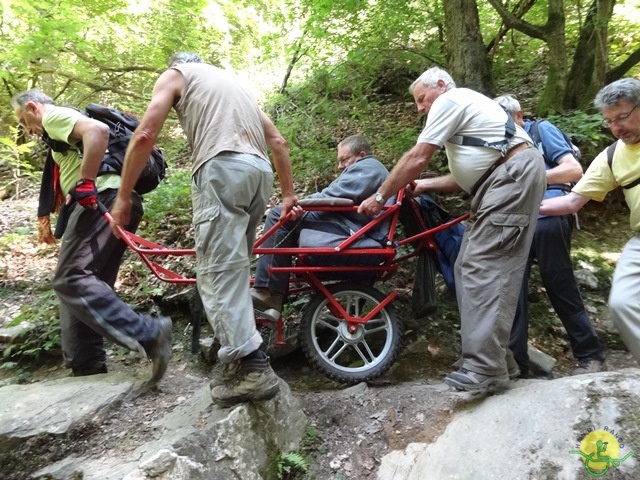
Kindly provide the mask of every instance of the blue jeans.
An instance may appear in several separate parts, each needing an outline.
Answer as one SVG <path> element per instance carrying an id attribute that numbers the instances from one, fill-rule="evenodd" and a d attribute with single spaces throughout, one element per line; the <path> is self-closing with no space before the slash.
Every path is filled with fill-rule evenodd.
<path id="1" fill-rule="evenodd" d="M 574 356 L 580 360 L 596 359 L 604 361 L 605 357 L 603 347 L 586 311 L 573 271 L 570 253 L 572 226 L 572 216 L 541 217 L 538 221 L 526 268 L 510 338 L 509 345 L 524 376 L 528 374 L 529 362 L 527 351 L 529 318 L 528 305 L 528 280 L 534 259 L 538 262 L 541 278 L 551 304 L 566 330 Z"/>
<path id="2" fill-rule="evenodd" d="M 144 352 L 144 347 L 158 336 L 158 325 L 152 318 L 136 313 L 116 295 L 113 288 L 127 244 L 114 236 L 107 221 L 98 210 L 87 209 L 75 204 L 64 234 L 54 278 L 53 287 L 60 301 L 61 341 L 65 365 L 70 368 L 81 368 L 105 361 L 104 338 L 129 349 Z M 143 213 L 140 199 L 136 194 L 132 194 L 133 205 L 130 222 L 126 230 L 135 232 Z M 99 193 L 98 198 L 108 209 L 114 203 L 117 191 L 109 189 Z"/>

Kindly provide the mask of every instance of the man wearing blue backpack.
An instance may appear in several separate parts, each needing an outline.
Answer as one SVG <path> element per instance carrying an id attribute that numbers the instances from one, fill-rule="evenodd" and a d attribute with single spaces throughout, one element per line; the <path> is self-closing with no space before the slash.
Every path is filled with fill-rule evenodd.
<path id="1" fill-rule="evenodd" d="M 534 237 L 526 267 L 523 284 L 513 325 L 509 345 L 524 378 L 529 375 L 528 334 L 529 319 L 528 308 L 528 281 L 533 261 L 537 260 L 541 278 L 550 302 L 566 330 L 574 356 L 580 365 L 572 371 L 572 375 L 605 371 L 605 355 L 603 347 L 586 311 L 573 271 L 570 252 L 573 215 L 551 216 L 539 215 Z M 570 142 L 556 126 L 547 121 L 524 120 L 520 103 L 511 95 L 503 95 L 495 99 L 530 136 L 544 157 L 547 177 L 547 188 L 544 199 L 566 196 L 571 189 L 570 183 L 582 178 L 582 167 Z"/>
<path id="2" fill-rule="evenodd" d="M 113 289 L 122 257 L 126 249 L 125 243 L 112 235 L 109 224 L 97 208 L 99 202 L 109 208 L 114 203 L 121 179 L 117 173 L 97 176 L 108 146 L 109 130 L 107 124 L 85 116 L 74 108 L 56 106 L 51 98 L 39 90 L 32 89 L 18 94 L 12 98 L 11 103 L 18 120 L 28 134 L 43 137 L 68 147 L 64 152 L 52 149 L 52 166 L 58 173 L 51 175 L 51 203 L 54 203 L 55 191 L 66 197 L 67 220 L 52 287 L 60 300 L 61 343 L 65 365 L 71 368 L 74 376 L 92 375 L 107 372 L 103 337 L 131 350 L 146 354 L 153 362 L 152 381 L 158 381 L 165 372 L 170 355 L 171 320 L 167 317 L 154 318 L 136 313 L 116 295 Z M 143 214 L 140 196 L 132 192 L 129 196 L 133 206 L 131 218 L 124 227 L 129 231 L 135 231 Z M 42 208 L 41 204 L 38 215 L 43 219 Z M 48 222 L 45 229 L 51 234 Z"/>

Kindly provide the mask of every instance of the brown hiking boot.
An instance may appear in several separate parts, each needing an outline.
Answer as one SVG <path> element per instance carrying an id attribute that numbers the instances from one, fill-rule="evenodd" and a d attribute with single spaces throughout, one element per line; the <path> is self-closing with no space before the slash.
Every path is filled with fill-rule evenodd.
<path id="1" fill-rule="evenodd" d="M 254 308 L 263 313 L 265 317 L 277 322 L 280 318 L 283 307 L 284 296 L 277 293 L 272 293 L 268 288 L 251 288 L 250 290 Z"/>
<path id="2" fill-rule="evenodd" d="M 271 367 L 267 355 L 261 352 L 262 358 L 242 358 L 239 362 L 239 368 L 235 371 L 235 375 L 230 381 L 220 385 L 214 386 L 211 391 L 212 400 L 217 405 L 224 407 L 229 407 L 242 402 L 267 400 L 272 398 L 279 392 L 279 379 Z"/>
<path id="3" fill-rule="evenodd" d="M 210 389 L 229 383 L 234 379 L 240 368 L 240 362 L 238 361 L 233 362 L 229 363 L 223 363 L 219 361 L 213 366 L 211 373 L 211 379 L 209 383 Z"/>
<path id="4" fill-rule="evenodd" d="M 583 359 L 579 361 L 579 367 L 575 369 L 571 373 L 571 375 L 576 375 L 592 373 L 602 372 L 607 370 L 605 362 L 595 359 Z"/>
<path id="5" fill-rule="evenodd" d="M 172 321 L 169 317 L 159 316 L 157 319 L 160 323 L 158 334 L 156 338 L 147 349 L 147 356 L 153 362 L 151 382 L 158 382 L 164 374 L 167 368 L 171 352 Z"/>

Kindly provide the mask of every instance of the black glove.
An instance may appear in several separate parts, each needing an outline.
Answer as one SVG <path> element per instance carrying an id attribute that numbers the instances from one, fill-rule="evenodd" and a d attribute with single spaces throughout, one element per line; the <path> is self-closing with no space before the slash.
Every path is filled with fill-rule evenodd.
<path id="1" fill-rule="evenodd" d="M 94 180 L 88 179 L 81 179 L 76 184 L 69 192 L 69 195 L 81 205 L 85 208 L 97 208 L 97 195 L 98 193 L 96 189 Z"/>

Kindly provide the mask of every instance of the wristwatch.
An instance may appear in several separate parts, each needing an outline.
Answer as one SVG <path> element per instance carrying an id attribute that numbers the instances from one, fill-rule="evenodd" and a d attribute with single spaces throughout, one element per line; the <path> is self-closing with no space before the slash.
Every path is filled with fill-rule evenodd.
<path id="1" fill-rule="evenodd" d="M 386 204 L 385 203 L 385 199 L 381 193 L 379 192 L 377 192 L 374 197 L 376 202 L 382 205 Z"/>

